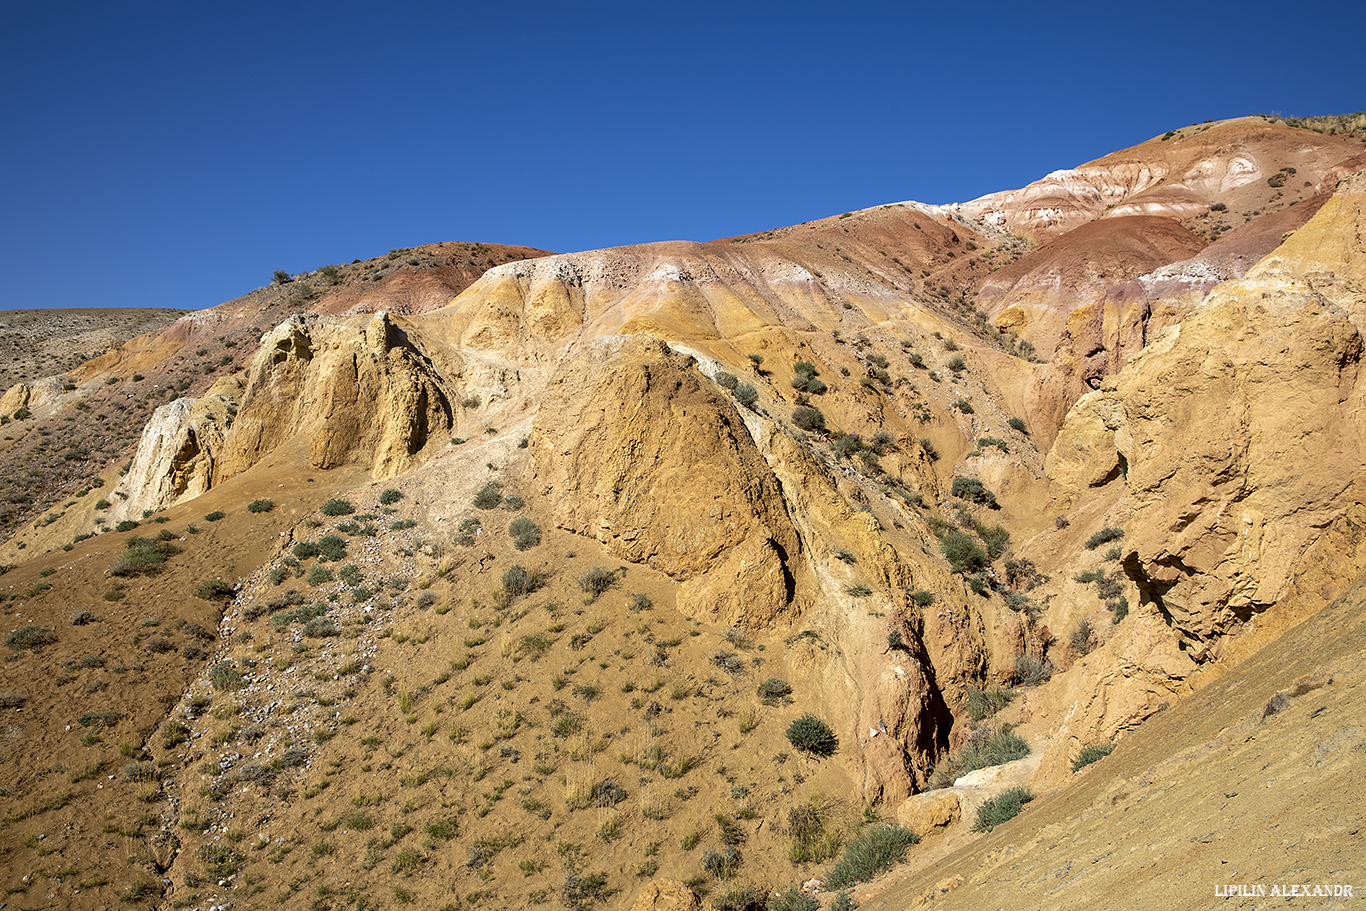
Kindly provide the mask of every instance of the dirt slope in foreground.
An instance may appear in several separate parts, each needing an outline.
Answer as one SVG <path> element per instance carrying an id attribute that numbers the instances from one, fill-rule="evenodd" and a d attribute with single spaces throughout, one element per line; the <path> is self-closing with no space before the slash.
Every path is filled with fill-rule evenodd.
<path id="1" fill-rule="evenodd" d="M 1352 591 L 1213 684 L 1161 714 L 1126 738 L 1112 755 L 1076 774 L 1069 784 L 989 835 L 934 865 L 878 885 L 887 890 L 861 904 L 868 911 L 914 907 L 924 903 L 938 911 L 986 907 L 1071 908 L 1205 908 L 1221 904 L 1214 887 L 1229 884 L 1266 885 L 1267 899 L 1254 902 L 1231 900 L 1227 907 L 1339 907 L 1344 902 L 1271 898 L 1275 884 L 1350 884 L 1366 890 L 1366 858 L 1361 849 L 1361 832 L 1366 823 L 1366 705 L 1361 698 L 1366 677 L 1366 587 L 1360 580 Z"/>

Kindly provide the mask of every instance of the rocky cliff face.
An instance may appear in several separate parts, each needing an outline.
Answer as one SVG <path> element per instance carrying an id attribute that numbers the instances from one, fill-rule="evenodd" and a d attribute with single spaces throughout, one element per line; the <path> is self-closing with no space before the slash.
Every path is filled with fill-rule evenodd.
<path id="1" fill-rule="evenodd" d="M 1084 397 L 1070 415 L 1049 456 L 1049 472 L 1073 498 L 1114 479 L 1121 483 L 1131 515 L 1124 556 L 1125 571 L 1198 657 L 1217 655 L 1219 639 L 1274 605 L 1291 603 L 1313 590 L 1311 601 L 1333 597 L 1361 567 L 1361 478 L 1362 339 L 1357 324 L 1366 259 L 1360 240 L 1362 177 L 1356 177 L 1285 244 L 1239 281 L 1219 286 L 1194 314 L 1150 344 L 1105 390 Z M 1332 570 L 1324 567 L 1326 535 L 1333 540 Z"/>
<path id="2" fill-rule="evenodd" d="M 544 496 L 553 500 L 555 520 L 563 527 L 599 540 L 624 559 L 649 564 L 681 582 L 678 604 L 684 614 L 737 626 L 763 626 L 797 610 L 797 575 L 802 572 L 802 546 L 784 507 L 780 486 L 756 448 L 733 402 L 726 400 L 684 359 L 658 340 L 637 336 L 615 336 L 596 341 L 567 364 L 547 389 L 532 435 L 537 484 Z"/>
<path id="3" fill-rule="evenodd" d="M 239 416 L 225 444 L 221 473 L 225 478 L 247 470 L 266 454 L 291 441 L 307 447 L 309 465 L 323 469 L 354 462 L 365 466 L 377 477 L 393 476 L 419 463 L 425 446 L 447 434 L 453 425 L 453 408 L 430 361 L 408 342 L 405 332 L 382 312 L 367 318 L 293 317 L 262 338 L 260 349 L 248 370 Z"/>
<path id="4" fill-rule="evenodd" d="M 192 499 L 206 492 L 220 477 L 219 465 L 225 438 L 235 417 L 242 388 L 239 380 L 231 378 L 217 382 L 205 396 L 196 399 L 180 398 L 158 408 L 144 429 L 136 453 L 124 478 L 116 489 L 116 501 L 109 513 L 109 520 L 139 519 L 148 511 L 157 511 L 182 500 Z"/>

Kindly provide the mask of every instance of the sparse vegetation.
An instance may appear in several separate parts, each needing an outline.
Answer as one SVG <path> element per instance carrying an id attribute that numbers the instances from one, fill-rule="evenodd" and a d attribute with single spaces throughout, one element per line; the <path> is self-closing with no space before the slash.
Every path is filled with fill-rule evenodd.
<path id="1" fill-rule="evenodd" d="M 1001 765 L 1027 756 L 1030 752 L 1028 743 L 1005 727 L 982 726 L 973 731 L 965 741 L 958 752 L 940 761 L 936 766 L 930 778 L 930 788 L 947 787 L 959 778 L 979 769 Z"/>
<path id="2" fill-rule="evenodd" d="M 978 832 L 990 832 L 997 826 L 1019 815 L 1025 804 L 1033 799 L 1033 793 L 1026 788 L 1016 787 L 986 801 L 978 807 L 977 816 L 973 829 Z"/>
<path id="3" fill-rule="evenodd" d="M 1083 747 L 1071 764 L 1072 771 L 1076 772 L 1085 767 L 1100 760 L 1112 753 L 1115 745 L 1111 743 L 1101 743 L 1099 744 L 1090 744 Z"/>
<path id="4" fill-rule="evenodd" d="M 786 737 L 794 747 L 819 757 L 826 757 L 834 754 L 838 748 L 838 741 L 832 729 L 822 720 L 813 714 L 807 713 L 792 722 L 786 732 Z"/>
<path id="5" fill-rule="evenodd" d="M 1124 532 L 1122 528 L 1112 527 L 1106 527 L 1090 536 L 1085 543 L 1086 550 L 1094 550 L 1103 544 L 1122 538 L 1124 536 Z"/>
<path id="6" fill-rule="evenodd" d="M 257 499 L 248 504 L 247 510 L 251 513 L 268 513 L 273 509 L 274 505 L 273 501 L 269 499 Z"/>
<path id="7" fill-rule="evenodd" d="M 525 517 L 518 517 L 509 524 L 508 531 L 517 550 L 523 551 L 539 545 L 541 540 L 540 528 L 533 522 Z"/>
<path id="8" fill-rule="evenodd" d="M 596 598 L 608 590 L 615 583 L 615 572 L 596 565 L 578 578 L 578 585 L 590 598 Z"/>
<path id="9" fill-rule="evenodd" d="M 129 540 L 127 547 L 110 570 L 111 575 L 123 577 L 158 574 L 163 569 L 166 561 L 172 556 L 179 553 L 180 549 L 166 541 L 147 538 L 135 537 Z"/>
<path id="10" fill-rule="evenodd" d="M 8 647 L 15 650 L 39 651 L 46 646 L 57 641 L 58 637 L 55 632 L 44 627 L 34 624 L 27 624 L 19 627 L 8 634 L 5 641 Z"/>
<path id="11" fill-rule="evenodd" d="M 473 505 L 478 509 L 489 510 L 498 508 L 503 502 L 500 486 L 497 482 L 489 482 L 478 491 L 473 501 Z"/>
<path id="12" fill-rule="evenodd" d="M 203 580 L 195 589 L 196 597 L 206 600 L 231 600 L 235 594 L 235 590 L 232 585 L 220 579 Z"/>
<path id="13" fill-rule="evenodd" d="M 846 847 L 840 859 L 831 869 L 825 880 L 826 888 L 832 890 L 846 889 L 861 882 L 866 882 L 904 861 L 906 850 L 920 840 L 910 829 L 888 823 L 877 823 L 865 829 Z"/>
<path id="14" fill-rule="evenodd" d="M 325 516 L 334 517 L 345 515 L 349 515 L 355 512 L 355 508 L 349 501 L 339 498 L 333 498 L 324 503 L 320 510 Z"/>

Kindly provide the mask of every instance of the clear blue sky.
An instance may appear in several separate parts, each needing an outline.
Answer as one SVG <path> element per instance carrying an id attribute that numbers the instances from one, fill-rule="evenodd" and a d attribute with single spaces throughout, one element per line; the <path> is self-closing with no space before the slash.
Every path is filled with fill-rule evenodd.
<path id="1" fill-rule="evenodd" d="M 1174 3 L 1108 4 L 506 3 L 502 4 L 24 3 L 8 8 L 0 44 L 3 103 L 0 308 L 92 306 L 208 307 L 267 283 L 275 268 L 297 272 L 427 242 L 455 240 L 519 243 L 560 252 L 666 239 L 702 240 L 769 228 L 905 198 L 948 203 L 1015 186 L 1189 123 L 1259 112 L 1337 113 L 1366 108 L 1361 50 L 1366 15 L 1361 4 Z"/>

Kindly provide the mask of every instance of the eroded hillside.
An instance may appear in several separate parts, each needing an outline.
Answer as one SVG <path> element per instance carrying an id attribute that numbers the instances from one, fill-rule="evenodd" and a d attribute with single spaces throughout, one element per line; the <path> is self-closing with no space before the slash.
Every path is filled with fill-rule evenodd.
<path id="1" fill-rule="evenodd" d="M 943 901 L 997 901 L 1090 817 L 1109 820 L 1155 792 L 1157 775 L 1201 768 L 1221 740 L 1248 729 L 1291 738 L 1279 712 L 1311 689 L 1333 696 L 1333 718 L 1354 719 L 1351 597 L 1361 566 L 1359 370 L 1363 275 L 1361 140 L 1252 119 L 1178 131 L 1024 189 L 951 208 L 896 204 L 710 244 L 674 242 L 561 255 L 441 244 L 294 278 L 132 341 L 62 377 L 13 387 L 4 397 L 6 462 L 35 492 L 10 513 L 0 592 L 12 617 L 1 695 L 10 802 L 0 841 L 7 890 L 27 904 L 339 907 L 632 907 L 761 906 L 782 889 L 919 898 L 944 878 L 915 869 L 950 863 Z M 1304 624 L 1341 627 L 1332 649 L 1266 674 Z M 1032 791 L 1023 816 L 987 838 L 970 830 L 1015 788 Z M 1345 876 L 1338 822 L 1303 871 Z M 1286 773 L 1304 790 L 1349 773 L 1336 752 L 1331 763 Z M 860 884 L 906 856 L 912 885 Z M 1175 876 L 1174 822 L 1149 876 Z M 1056 901 L 1094 901 L 1093 880 L 1077 877 Z M 75 429 L 92 413 L 109 428 L 101 448 Z M 1336 819 L 1359 815 L 1356 803 L 1327 801 Z M 1250 720 L 1279 688 L 1285 705 Z"/>

